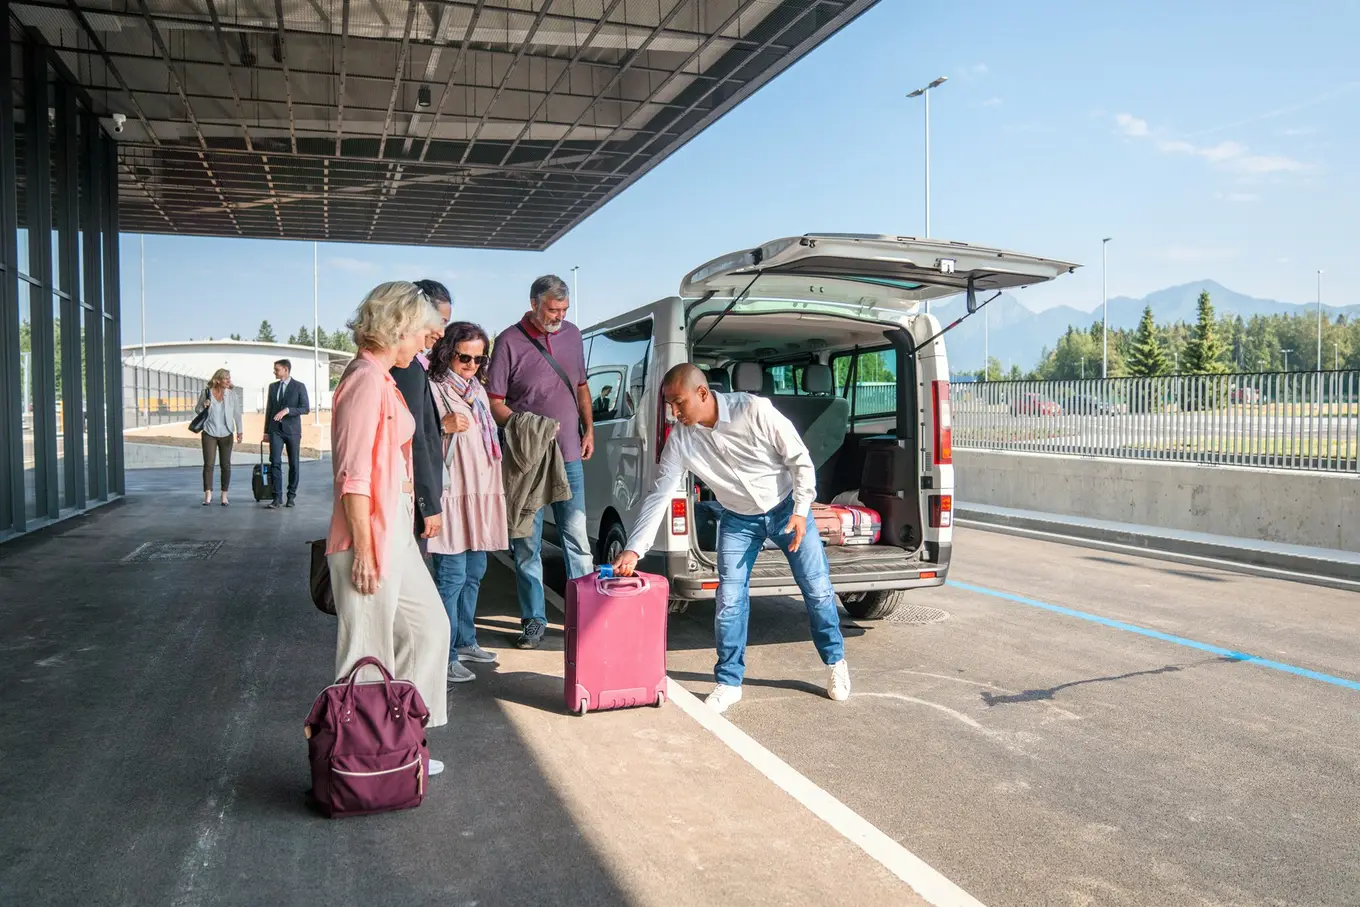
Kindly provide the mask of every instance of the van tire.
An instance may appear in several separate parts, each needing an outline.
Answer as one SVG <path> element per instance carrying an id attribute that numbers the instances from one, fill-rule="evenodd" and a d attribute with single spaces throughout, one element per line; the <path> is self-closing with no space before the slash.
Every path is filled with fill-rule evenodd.
<path id="1" fill-rule="evenodd" d="M 613 560 L 624 550 L 627 543 L 627 536 L 623 525 L 617 521 L 612 521 L 601 537 L 598 545 L 597 564 L 612 564 Z"/>
<path id="2" fill-rule="evenodd" d="M 841 602 L 846 611 L 854 618 L 860 620 L 878 620 L 886 618 L 895 611 L 904 598 L 904 592 L 900 590 L 876 590 L 874 591 L 845 593 L 841 595 Z"/>

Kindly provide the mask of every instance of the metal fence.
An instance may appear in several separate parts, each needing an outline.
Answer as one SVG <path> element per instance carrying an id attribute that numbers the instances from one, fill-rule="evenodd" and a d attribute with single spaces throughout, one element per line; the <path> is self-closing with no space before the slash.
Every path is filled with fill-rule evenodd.
<path id="1" fill-rule="evenodd" d="M 1179 376 L 1073 381 L 1017 381 L 956 384 L 951 388 L 954 447 L 964 448 L 1346 472 L 1360 472 L 1360 371 Z"/>
<path id="2" fill-rule="evenodd" d="M 123 404 L 124 430 L 128 429 L 190 421 L 194 418 L 194 409 L 208 382 L 207 378 L 177 374 L 138 366 L 123 362 Z M 242 390 L 234 387 L 233 392 L 241 400 Z"/>

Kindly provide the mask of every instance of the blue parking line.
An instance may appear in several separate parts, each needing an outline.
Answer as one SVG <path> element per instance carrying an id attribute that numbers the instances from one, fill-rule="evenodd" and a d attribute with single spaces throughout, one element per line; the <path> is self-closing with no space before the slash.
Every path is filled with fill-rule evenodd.
<path id="1" fill-rule="evenodd" d="M 1008 593 L 953 580 L 948 580 L 946 585 L 971 592 L 1037 608 L 1155 639 L 1218 655 L 1235 661 L 1254 664 L 1270 669 L 1353 690 L 1360 691 L 1360 681 L 1339 677 L 1241 652 L 1236 651 L 1112 619 Z"/>

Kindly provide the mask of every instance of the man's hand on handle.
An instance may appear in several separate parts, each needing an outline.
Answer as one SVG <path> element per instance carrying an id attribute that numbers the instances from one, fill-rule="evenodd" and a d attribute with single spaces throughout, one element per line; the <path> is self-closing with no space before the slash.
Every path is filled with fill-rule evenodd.
<path id="1" fill-rule="evenodd" d="M 807 520 L 805 516 L 794 514 L 785 528 L 784 533 L 791 533 L 795 536 L 787 549 L 791 552 L 796 552 L 799 548 L 805 536 L 807 528 Z"/>
<path id="2" fill-rule="evenodd" d="M 636 566 L 639 560 L 638 554 L 629 550 L 625 550 L 619 555 L 615 559 L 612 566 L 616 575 L 621 576 L 630 576 L 634 575 Z"/>

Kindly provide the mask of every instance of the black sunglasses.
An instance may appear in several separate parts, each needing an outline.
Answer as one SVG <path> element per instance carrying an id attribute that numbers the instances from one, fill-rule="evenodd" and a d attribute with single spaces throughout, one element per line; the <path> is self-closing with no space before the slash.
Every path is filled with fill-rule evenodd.
<path id="1" fill-rule="evenodd" d="M 479 355 L 475 356 L 462 353 L 458 353 L 454 355 L 461 364 L 475 363 L 479 366 L 486 362 L 489 356 L 484 355 Z"/>

